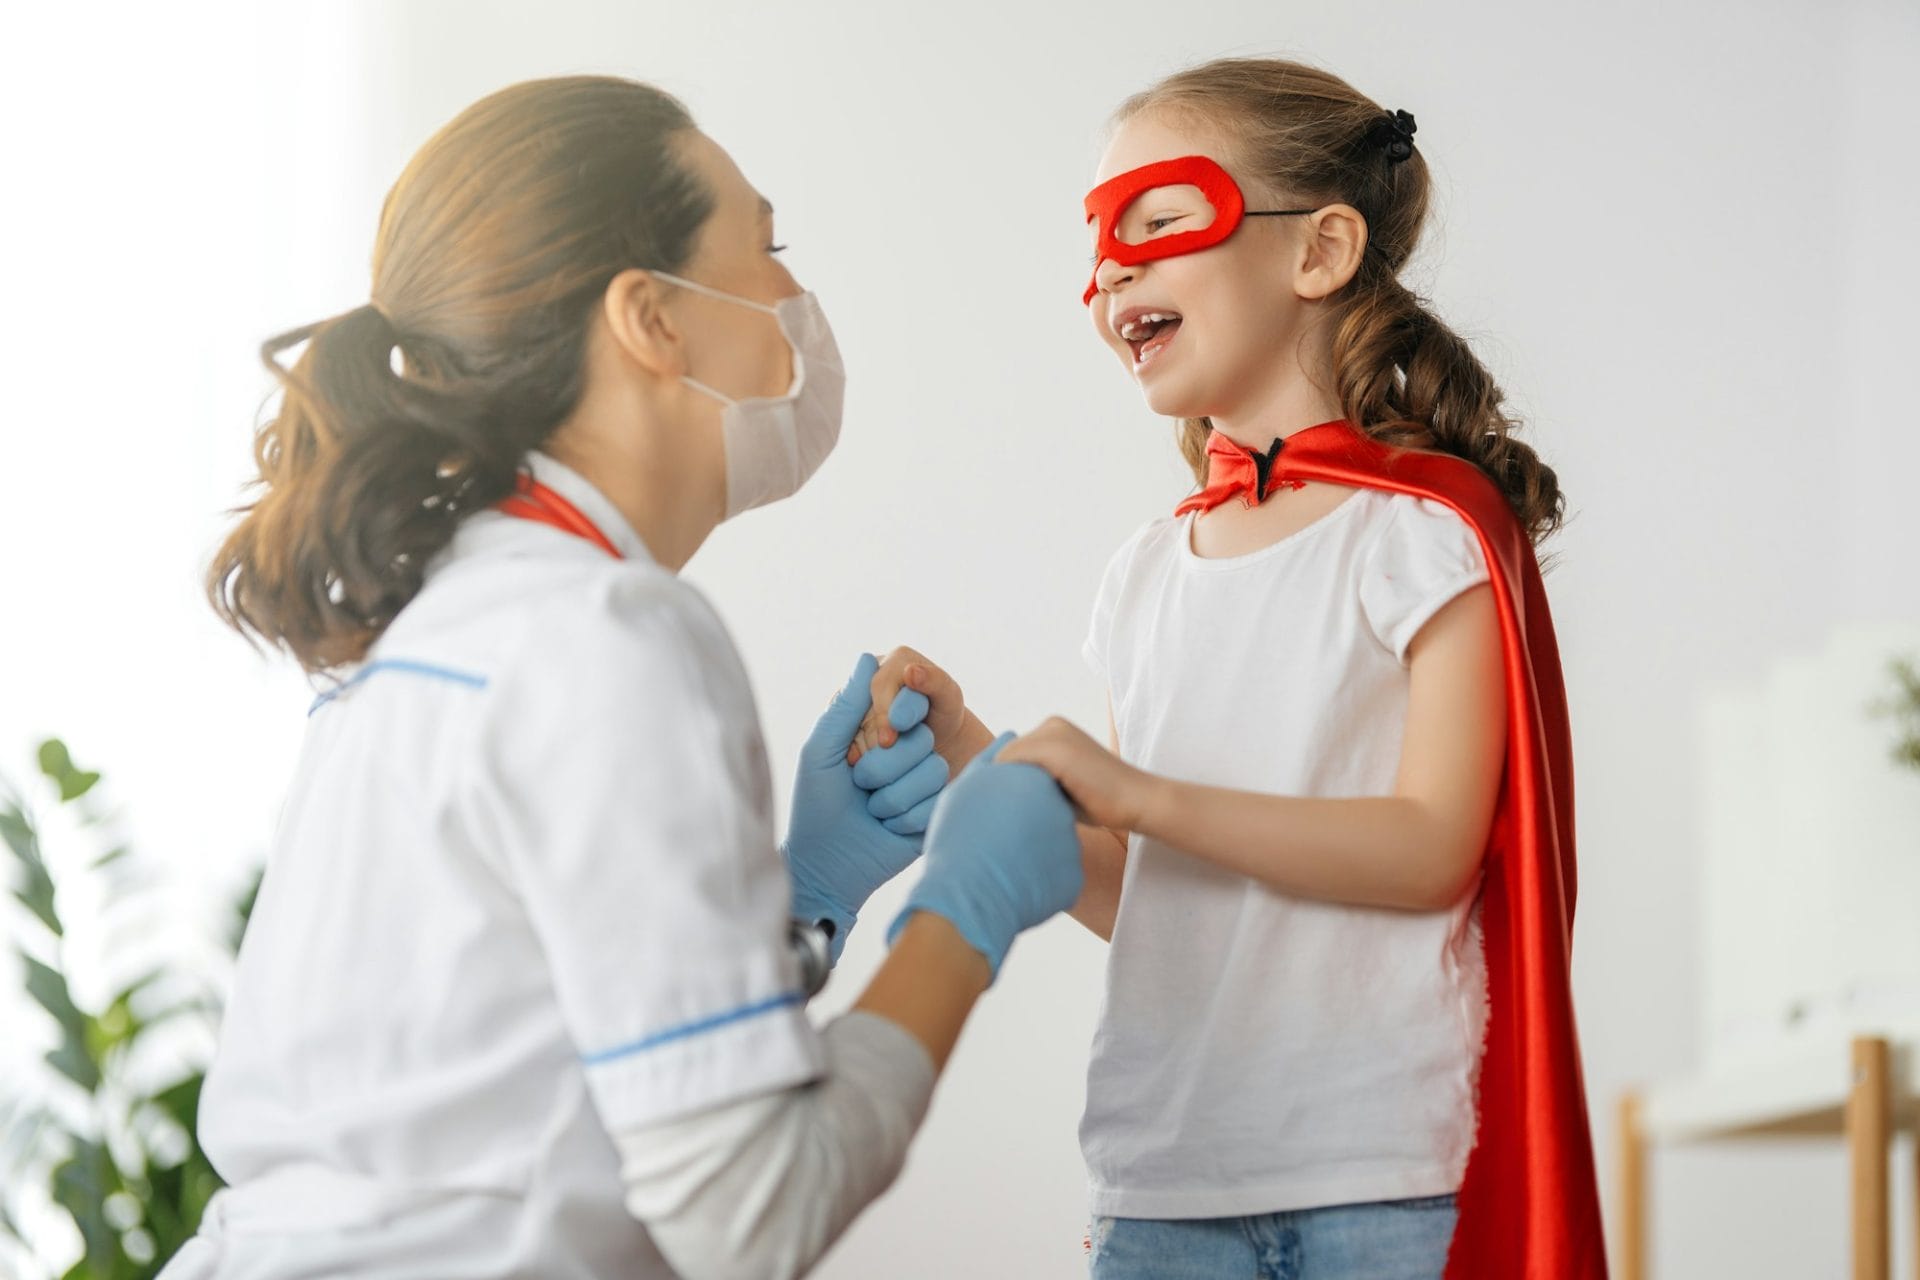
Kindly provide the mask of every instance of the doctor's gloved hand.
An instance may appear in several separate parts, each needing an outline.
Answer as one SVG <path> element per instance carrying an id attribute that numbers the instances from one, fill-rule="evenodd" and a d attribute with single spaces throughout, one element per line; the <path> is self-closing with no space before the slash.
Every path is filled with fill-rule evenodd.
<path id="1" fill-rule="evenodd" d="M 923 723 L 934 733 L 934 748 L 956 772 L 993 742 L 995 736 L 968 707 L 962 689 L 952 675 L 917 651 L 903 646 L 891 650 L 882 661 L 871 685 L 873 703 L 850 751 L 850 760 L 857 764 L 868 751 L 892 746 L 898 736 L 916 723 Z"/>
<path id="2" fill-rule="evenodd" d="M 890 943 L 916 910 L 944 916 L 987 961 L 995 977 L 1015 935 L 1074 905 L 1083 887 L 1081 851 L 1071 804 L 1049 773 L 1031 764 L 999 764 L 994 757 L 1015 736 L 1007 733 L 978 755 L 948 788 L 937 805 L 927 839 L 925 871 L 888 933 Z"/>
<path id="3" fill-rule="evenodd" d="M 871 704 L 870 685 L 879 662 L 863 653 L 847 685 L 833 698 L 800 751 L 788 833 L 782 852 L 789 870 L 795 918 L 828 921 L 833 925 L 831 956 L 836 963 L 860 911 L 873 891 L 904 869 L 919 855 L 934 796 L 946 785 L 946 765 L 932 750 L 932 734 L 912 725 L 893 747 L 862 758 L 860 777 L 846 759 L 848 748 Z"/>

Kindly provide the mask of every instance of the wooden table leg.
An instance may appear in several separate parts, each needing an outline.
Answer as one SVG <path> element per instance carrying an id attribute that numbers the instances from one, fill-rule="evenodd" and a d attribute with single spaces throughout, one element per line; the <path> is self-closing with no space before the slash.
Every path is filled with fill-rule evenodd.
<path id="1" fill-rule="evenodd" d="M 1640 1123 L 1641 1096 L 1630 1090 L 1621 1097 L 1617 1114 L 1617 1223 L 1613 1272 L 1616 1280 L 1647 1280 L 1647 1232 L 1646 1143 Z"/>
<path id="2" fill-rule="evenodd" d="M 1853 1040 L 1853 1076 L 1846 1106 L 1846 1124 L 1852 1167 L 1853 1280 L 1890 1280 L 1889 1218 L 1889 1167 L 1891 1127 L 1891 1100 L 1888 1045 L 1885 1039 L 1864 1037 Z"/>

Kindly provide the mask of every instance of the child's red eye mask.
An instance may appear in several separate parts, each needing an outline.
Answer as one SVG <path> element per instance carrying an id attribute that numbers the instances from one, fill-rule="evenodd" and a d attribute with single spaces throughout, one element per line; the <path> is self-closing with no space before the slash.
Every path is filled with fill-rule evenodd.
<path id="1" fill-rule="evenodd" d="M 1097 273 L 1100 262 L 1107 259 L 1123 266 L 1192 253 L 1218 245 L 1232 235 L 1245 216 L 1291 216 L 1312 213 L 1315 209 L 1246 211 L 1243 193 L 1226 169 L 1207 156 L 1193 155 L 1150 164 L 1117 175 L 1090 191 L 1083 202 L 1088 223 L 1098 223 L 1093 276 L 1083 297 L 1083 306 L 1098 292 Z M 1212 221 L 1205 226 L 1161 236 L 1142 235 L 1132 243 L 1121 239 L 1118 230 L 1127 211 L 1142 197 L 1156 190 L 1177 187 L 1194 188 L 1211 211 Z"/>
<path id="2" fill-rule="evenodd" d="M 1199 251 L 1225 241 L 1239 225 L 1244 211 L 1244 196 L 1231 176 L 1211 158 L 1195 155 L 1150 164 L 1117 175 L 1089 191 L 1083 202 L 1088 222 L 1098 222 L 1098 240 L 1094 256 L 1096 277 L 1099 262 L 1109 259 L 1123 266 Z M 1173 186 L 1195 187 L 1213 209 L 1213 221 L 1205 227 L 1127 243 L 1119 239 L 1117 231 L 1125 214 L 1135 201 L 1154 189 Z M 1099 286 L 1091 280 L 1083 298 L 1083 305 L 1091 301 Z"/>

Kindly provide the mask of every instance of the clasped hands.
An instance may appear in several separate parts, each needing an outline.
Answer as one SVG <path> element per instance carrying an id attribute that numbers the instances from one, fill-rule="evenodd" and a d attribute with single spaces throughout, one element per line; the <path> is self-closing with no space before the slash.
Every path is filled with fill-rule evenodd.
<path id="1" fill-rule="evenodd" d="M 899 649 L 883 662 L 864 653 L 801 749 L 785 856 L 792 884 L 794 915 L 831 926 L 835 961 L 870 894 L 925 853 L 926 867 L 889 937 L 917 910 L 945 916 L 997 971 L 1016 934 L 1073 905 L 1083 884 L 1075 817 L 1105 825 L 1133 770 L 1065 721 L 1051 720 L 1024 738 L 994 737 L 971 713 L 952 678 L 912 650 Z"/>

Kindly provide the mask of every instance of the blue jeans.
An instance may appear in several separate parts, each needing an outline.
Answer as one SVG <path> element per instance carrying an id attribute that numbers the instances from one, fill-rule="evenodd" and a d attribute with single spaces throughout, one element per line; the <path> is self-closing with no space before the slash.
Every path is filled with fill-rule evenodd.
<path id="1" fill-rule="evenodd" d="M 1091 1230 L 1091 1275 L 1094 1280 L 1440 1280 L 1456 1220 L 1455 1196 L 1442 1196 L 1230 1218 L 1187 1220 L 1096 1218 Z"/>

